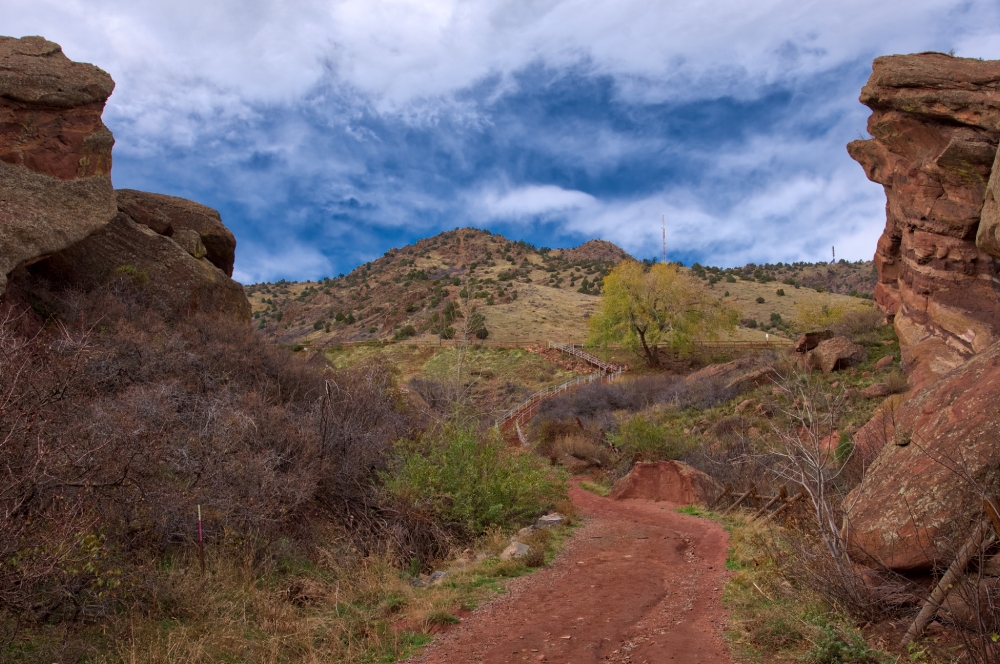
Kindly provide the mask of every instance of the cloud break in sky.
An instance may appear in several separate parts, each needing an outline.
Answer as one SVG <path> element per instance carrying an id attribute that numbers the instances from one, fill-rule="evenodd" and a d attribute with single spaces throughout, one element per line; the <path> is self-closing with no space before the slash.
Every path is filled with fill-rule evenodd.
<path id="1" fill-rule="evenodd" d="M 884 196 L 846 155 L 844 144 L 864 134 L 868 111 L 856 101 L 875 55 L 938 50 L 969 57 L 1000 58 L 1000 6 L 993 0 L 811 0 L 659 0 L 325 0 L 0 0 L 4 35 L 39 34 L 59 43 L 71 59 L 94 63 L 109 72 L 118 84 L 104 115 L 116 137 L 114 185 L 183 196 L 218 208 L 239 241 L 236 277 L 246 282 L 331 276 L 420 238 L 460 226 L 476 226 L 545 246 L 572 246 L 592 238 L 610 239 L 640 258 L 660 254 L 661 216 L 666 216 L 670 258 L 718 265 L 826 259 L 835 244 L 838 258 L 869 259 L 884 222 Z"/>

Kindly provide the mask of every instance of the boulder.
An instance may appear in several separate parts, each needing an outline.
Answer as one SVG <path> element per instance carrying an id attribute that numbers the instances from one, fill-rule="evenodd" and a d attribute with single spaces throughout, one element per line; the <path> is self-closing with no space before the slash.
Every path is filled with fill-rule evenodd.
<path id="1" fill-rule="evenodd" d="M 820 342 L 814 349 L 802 356 L 803 369 L 810 370 L 818 369 L 828 373 L 847 368 L 863 361 L 867 354 L 864 347 L 854 343 L 845 337 L 835 337 Z"/>
<path id="2" fill-rule="evenodd" d="M 821 331 L 807 332 L 798 339 L 794 346 L 794 352 L 802 353 L 815 349 L 823 340 L 831 339 L 834 335 L 831 330 L 823 330 Z"/>
<path id="3" fill-rule="evenodd" d="M 198 258 L 203 256 L 228 276 L 232 276 L 235 258 L 236 240 L 231 231 L 223 224 L 219 213 L 214 209 L 189 200 L 172 196 L 125 189 L 116 190 L 118 211 L 125 213 L 135 222 L 146 226 L 161 235 L 172 237 L 189 251 Z"/>
<path id="4" fill-rule="evenodd" d="M 109 75 L 93 65 L 71 62 L 57 45 L 40 37 L 10 38 L 0 36 L 0 296 L 6 291 L 7 275 L 18 266 L 64 249 L 108 224 L 116 213 L 110 176 L 113 136 L 101 120 L 104 104 L 115 86 Z"/>
<path id="5" fill-rule="evenodd" d="M 890 355 L 886 355 L 879 359 L 874 365 L 874 369 L 879 370 L 890 367 L 894 364 L 895 360 L 894 356 Z"/>
<path id="6" fill-rule="evenodd" d="M 242 287 L 205 258 L 197 258 L 171 238 L 156 233 L 146 226 L 135 223 L 129 216 L 119 213 L 110 224 L 78 243 L 28 267 L 23 289 L 30 292 L 32 282 L 43 280 L 57 287 L 69 286 L 90 290 L 104 285 L 115 279 L 128 279 L 137 290 L 147 297 L 151 305 L 170 320 L 197 313 L 216 313 L 240 321 L 250 321 L 251 308 Z"/>
<path id="7" fill-rule="evenodd" d="M 858 449 L 875 448 L 879 453 L 866 474 L 865 481 L 850 493 L 843 504 L 851 555 L 859 562 L 882 565 L 900 571 L 928 570 L 949 561 L 981 508 L 980 491 L 995 492 L 1000 488 L 1000 448 L 994 441 L 1000 426 L 1000 342 L 938 381 L 919 390 L 905 402 L 897 396 L 890 397 L 855 437 Z"/>
<path id="8" fill-rule="evenodd" d="M 522 558 L 527 556 L 530 552 L 530 548 L 528 545 L 514 541 L 500 554 L 500 559 L 504 561 Z"/>
<path id="9" fill-rule="evenodd" d="M 751 357 L 745 357 L 725 363 L 709 365 L 689 375 L 685 380 L 690 385 L 715 384 L 727 390 L 732 390 L 736 393 L 741 393 L 755 388 L 777 379 L 777 374 L 772 367 L 760 366 L 759 360 Z"/>
<path id="10" fill-rule="evenodd" d="M 629 474 L 617 481 L 612 488 L 609 496 L 613 499 L 637 498 L 651 500 L 662 500 L 684 505 L 693 504 L 707 506 L 723 491 L 723 487 L 715 480 L 706 474 L 679 461 L 637 462 Z"/>
<path id="11" fill-rule="evenodd" d="M 877 398 L 883 398 L 888 396 L 892 392 L 886 383 L 874 383 L 874 384 L 860 391 L 861 396 L 868 399 Z"/>
<path id="12" fill-rule="evenodd" d="M 983 61 L 932 53 L 881 57 L 874 60 L 872 76 L 862 90 L 861 101 L 873 110 L 867 124 L 871 139 L 852 141 L 847 152 L 862 165 L 869 179 L 883 185 L 887 199 L 886 227 L 876 247 L 875 262 L 880 278 L 874 293 L 877 304 L 888 314 L 892 314 L 912 386 L 919 387 L 933 382 L 1000 338 L 1000 290 L 996 286 L 1000 245 L 996 232 L 1000 222 L 996 193 L 1000 183 L 993 175 L 1000 132 L 1000 108 L 995 91 L 1000 79 L 1000 61 Z"/>
<path id="13" fill-rule="evenodd" d="M 551 513 L 538 518 L 533 527 L 536 529 L 550 528 L 565 524 L 567 520 L 565 516 L 558 513 Z"/>

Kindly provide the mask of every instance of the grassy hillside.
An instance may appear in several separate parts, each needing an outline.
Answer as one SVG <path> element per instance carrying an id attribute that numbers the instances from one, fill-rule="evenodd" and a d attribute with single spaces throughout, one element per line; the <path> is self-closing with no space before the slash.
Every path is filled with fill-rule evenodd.
<path id="1" fill-rule="evenodd" d="M 383 257 L 357 268 L 349 274 L 313 282 L 284 282 L 257 284 L 247 287 L 257 328 L 265 335 L 283 343 L 327 350 L 343 343 L 393 339 L 431 345 L 443 337 L 472 337 L 471 328 L 480 316 L 490 341 L 514 344 L 543 343 L 548 339 L 581 344 L 587 337 L 587 319 L 597 310 L 603 279 L 616 263 L 630 256 L 612 243 L 596 240 L 571 249 L 549 250 L 480 230 L 467 228 L 443 233 L 385 253 Z M 869 298 L 875 282 L 872 263 L 783 264 L 724 269 L 695 265 L 690 268 L 710 289 L 740 311 L 744 324 L 734 338 L 746 340 L 763 339 L 765 333 L 788 335 L 801 306 L 822 307 L 847 302 L 850 294 Z M 772 325 L 772 314 L 780 315 L 783 325 Z"/>

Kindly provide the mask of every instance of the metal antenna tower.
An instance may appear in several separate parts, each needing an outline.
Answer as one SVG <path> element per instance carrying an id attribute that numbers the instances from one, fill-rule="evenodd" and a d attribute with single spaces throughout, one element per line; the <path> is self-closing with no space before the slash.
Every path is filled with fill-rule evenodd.
<path id="1" fill-rule="evenodd" d="M 666 261 L 666 254 L 665 231 L 665 213 L 662 217 L 662 261 L 665 265 Z"/>

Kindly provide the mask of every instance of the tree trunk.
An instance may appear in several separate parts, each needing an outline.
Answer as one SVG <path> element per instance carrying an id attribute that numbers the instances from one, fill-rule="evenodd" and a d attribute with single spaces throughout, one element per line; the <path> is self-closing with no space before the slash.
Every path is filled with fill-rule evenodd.
<path id="1" fill-rule="evenodd" d="M 659 366 L 657 347 L 655 345 L 651 350 L 645 339 L 644 331 L 638 329 L 636 330 L 643 348 L 647 364 L 651 368 L 658 368 Z"/>

